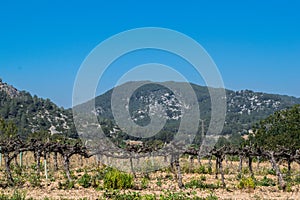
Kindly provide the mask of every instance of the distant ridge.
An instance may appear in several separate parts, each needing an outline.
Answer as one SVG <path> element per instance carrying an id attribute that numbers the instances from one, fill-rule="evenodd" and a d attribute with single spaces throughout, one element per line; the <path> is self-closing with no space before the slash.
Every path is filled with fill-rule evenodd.
<path id="1" fill-rule="evenodd" d="M 248 132 L 256 122 L 267 117 L 268 116 L 278 110 L 288 108 L 296 104 L 300 104 L 300 98 L 285 95 L 271 94 L 260 92 L 256 92 L 249 90 L 234 91 L 230 90 L 226 90 L 227 112 L 225 124 L 222 135 L 237 133 L 244 134 Z M 167 113 L 167 120 L 180 121 L 180 104 L 172 92 L 162 87 L 157 83 L 152 82 L 138 89 L 133 95 L 130 100 L 130 109 L 132 120 L 139 124 L 147 124 L 147 120 L 149 120 L 149 109 L 155 105 L 160 105 L 166 107 Z M 211 101 L 207 87 L 191 84 L 197 96 L 199 105 L 201 118 L 205 120 L 207 127 L 210 120 Z M 100 118 L 113 120 L 111 108 L 111 97 L 113 89 L 112 89 L 99 96 L 95 99 L 95 110 L 91 110 L 88 112 L 95 112 Z M 93 108 L 88 102 L 79 106 L 84 110 Z M 183 83 L 177 82 L 176 84 L 185 84 Z"/>
<path id="2" fill-rule="evenodd" d="M 48 99 L 43 99 L 32 95 L 25 91 L 20 91 L 0 79 L 0 116 L 5 119 L 14 121 L 17 125 L 22 135 L 41 130 L 45 130 L 52 134 L 64 134 L 71 137 L 78 137 L 74 124 L 71 109 L 66 109 L 59 107 Z M 223 135 L 238 134 L 247 134 L 254 124 L 278 110 L 289 108 L 296 104 L 300 104 L 300 98 L 283 95 L 262 93 L 249 90 L 236 91 L 226 90 L 227 112 L 224 128 L 222 133 Z M 157 83 L 150 83 L 136 90 L 130 100 L 130 104 L 129 108 L 132 120 L 139 125 L 146 125 L 149 121 L 149 116 L 155 109 L 156 105 L 163 106 L 166 110 L 166 117 L 168 122 L 163 131 L 170 135 L 176 133 L 181 117 L 181 102 L 177 99 L 173 92 L 163 87 Z M 98 116 L 100 123 L 105 122 L 102 126 L 111 137 L 115 137 L 119 134 L 120 130 L 114 123 L 111 108 L 111 101 L 112 89 L 95 98 L 95 106 L 88 102 L 78 105 L 83 112 L 92 112 Z M 191 84 L 197 96 L 201 117 L 204 121 L 206 131 L 210 121 L 211 101 L 207 87 Z M 179 85 L 184 83 L 174 82 Z"/>

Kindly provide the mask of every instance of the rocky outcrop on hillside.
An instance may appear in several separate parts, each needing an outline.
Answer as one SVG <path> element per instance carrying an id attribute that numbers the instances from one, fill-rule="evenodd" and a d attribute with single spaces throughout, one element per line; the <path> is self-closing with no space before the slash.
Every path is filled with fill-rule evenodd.
<path id="1" fill-rule="evenodd" d="M 2 82 L 2 79 L 0 79 L 0 91 L 2 91 L 6 93 L 6 94 L 12 98 L 18 97 L 20 94 L 20 93 L 17 89 L 12 86 L 7 84 L 7 83 Z"/>

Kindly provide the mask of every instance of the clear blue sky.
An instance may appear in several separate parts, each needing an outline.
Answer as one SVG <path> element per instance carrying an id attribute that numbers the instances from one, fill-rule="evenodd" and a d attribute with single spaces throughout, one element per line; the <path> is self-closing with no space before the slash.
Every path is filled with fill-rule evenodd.
<path id="1" fill-rule="evenodd" d="M 0 77 L 5 81 L 22 90 L 26 90 L 41 97 L 49 98 L 60 106 L 70 107 L 72 102 L 72 93 L 74 80 L 81 63 L 90 51 L 100 42 L 113 35 L 132 28 L 152 26 L 169 28 L 179 31 L 195 39 L 207 50 L 219 68 L 226 88 L 237 90 L 243 89 L 291 95 L 300 97 L 299 81 L 300 69 L 300 1 L 239 1 L 203 1 L 199 0 L 191 1 L 68 1 L 44 1 L 1 1 L 0 6 Z"/>

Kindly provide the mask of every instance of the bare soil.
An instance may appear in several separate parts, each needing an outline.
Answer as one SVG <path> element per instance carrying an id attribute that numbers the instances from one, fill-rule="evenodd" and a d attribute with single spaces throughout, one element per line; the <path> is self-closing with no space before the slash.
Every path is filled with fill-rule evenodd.
<path id="1" fill-rule="evenodd" d="M 137 192 L 143 194 L 154 194 L 158 195 L 162 194 L 166 191 L 175 192 L 194 193 L 198 196 L 202 197 L 206 197 L 212 194 L 218 197 L 218 199 L 264 199 L 300 199 L 300 184 L 290 186 L 290 192 L 285 192 L 278 189 L 278 186 L 271 186 L 267 187 L 259 186 L 254 189 L 253 188 L 239 189 L 237 186 L 239 182 L 238 177 L 238 162 L 224 161 L 224 165 L 226 189 L 221 188 L 212 190 L 210 189 L 194 189 L 188 188 L 179 190 L 175 176 L 170 170 L 166 170 L 150 173 L 148 183 L 142 187 L 142 181 L 144 177 L 144 174 L 138 174 L 134 181 L 135 183 L 135 190 L 126 190 L 121 192 Z M 0 193 L 5 194 L 12 194 L 16 190 L 26 193 L 26 198 L 43 199 L 47 198 L 52 199 L 102 199 L 104 190 L 97 190 L 91 187 L 89 188 L 84 188 L 77 183 L 76 182 L 73 189 L 61 189 L 59 185 L 62 182 L 66 181 L 63 173 L 61 160 L 59 163 L 60 171 L 53 171 L 53 163 L 50 158 L 49 172 L 49 176 L 53 178 L 51 180 L 43 178 L 40 187 L 33 187 L 32 184 L 27 181 L 23 184 L 15 188 L 0 188 Z M 213 164 L 213 170 L 211 174 L 202 174 L 197 172 L 189 173 L 200 166 L 195 159 L 192 169 L 187 159 L 182 159 L 181 162 L 183 178 L 183 184 L 187 183 L 194 179 L 203 179 L 205 183 L 219 185 L 221 185 L 220 174 L 216 180 L 215 176 L 214 163 Z M 85 171 L 92 175 L 95 173 L 95 168 L 100 167 L 95 158 L 83 159 L 75 155 L 71 163 L 71 167 L 74 177 L 80 178 Z M 267 172 L 271 168 L 269 162 L 262 162 L 257 168 L 257 163 L 253 163 L 256 180 L 260 180 L 265 176 L 272 179 L 276 182 L 278 177 Z M 35 173 L 30 168 L 33 159 L 32 155 L 26 155 L 23 162 L 24 167 L 30 172 L 27 173 Z M 292 168 L 294 175 L 299 175 L 299 165 L 293 163 Z M 0 177 L 0 182 L 6 181 L 2 162 Z M 247 166 L 244 166 L 244 173 L 246 177 L 250 176 Z M 209 162 L 205 159 L 201 164 L 207 167 Z M 282 170 L 287 167 L 284 163 L 280 165 Z"/>

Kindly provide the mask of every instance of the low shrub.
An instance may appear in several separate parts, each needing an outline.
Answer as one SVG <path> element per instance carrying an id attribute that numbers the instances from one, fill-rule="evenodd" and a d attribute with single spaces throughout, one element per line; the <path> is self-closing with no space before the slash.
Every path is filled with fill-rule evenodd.
<path id="1" fill-rule="evenodd" d="M 277 184 L 272 180 L 274 179 L 267 178 L 265 175 L 262 180 L 261 178 L 260 182 L 259 180 L 257 183 L 258 186 L 274 186 Z"/>
<path id="2" fill-rule="evenodd" d="M 197 173 L 204 174 L 208 174 L 208 171 L 204 165 L 200 165 L 200 166 L 196 171 Z"/>
<path id="3" fill-rule="evenodd" d="M 255 189 L 256 186 L 255 181 L 252 177 L 247 177 L 249 178 L 242 177 L 244 178 L 241 178 L 237 186 L 239 189 Z"/>
<path id="4" fill-rule="evenodd" d="M 129 174 L 125 173 L 113 168 L 109 168 L 111 169 L 105 174 L 104 179 L 104 188 L 107 189 L 129 189 L 133 187 L 133 176 Z"/>
<path id="5" fill-rule="evenodd" d="M 276 173 L 274 169 L 272 167 L 271 169 L 267 169 L 269 170 L 267 171 L 269 175 L 276 175 Z"/>
<path id="6" fill-rule="evenodd" d="M 83 176 L 78 179 L 78 184 L 83 187 L 86 188 L 90 187 L 91 185 L 91 180 L 92 180 L 90 175 L 89 174 L 85 172 Z"/>

